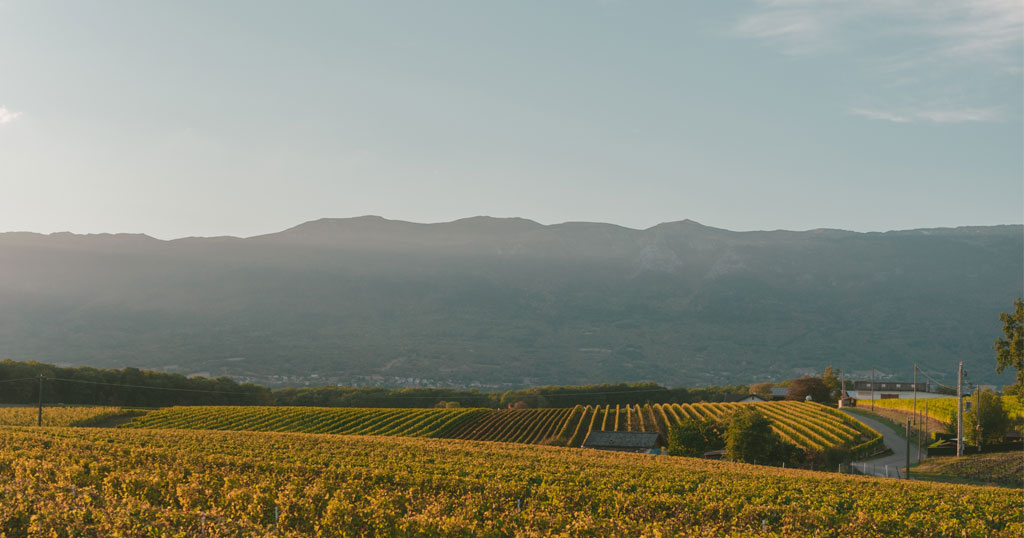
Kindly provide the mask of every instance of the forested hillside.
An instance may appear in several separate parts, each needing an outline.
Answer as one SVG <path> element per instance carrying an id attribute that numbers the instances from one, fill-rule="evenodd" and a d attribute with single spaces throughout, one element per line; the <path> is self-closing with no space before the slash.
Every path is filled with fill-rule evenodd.
<path id="1" fill-rule="evenodd" d="M 785 379 L 832 364 L 854 373 L 876 367 L 888 374 L 908 375 L 915 361 L 936 379 L 952 381 L 956 362 L 964 359 L 974 382 L 1005 382 L 994 374 L 990 348 L 1000 329 L 998 317 L 1022 291 L 1024 241 L 1021 226 L 920 230 L 868 234 L 831 230 L 734 233 L 683 220 L 640 231 L 595 222 L 544 226 L 527 220 L 478 218 L 428 225 L 366 217 L 313 221 L 277 234 L 251 238 L 191 238 L 165 242 L 141 235 L 0 234 L 0 358 L 93 366 L 151 368 L 187 374 L 226 375 L 271 386 L 321 384 L 511 388 L 536 385 L 652 381 L 675 387 Z"/>

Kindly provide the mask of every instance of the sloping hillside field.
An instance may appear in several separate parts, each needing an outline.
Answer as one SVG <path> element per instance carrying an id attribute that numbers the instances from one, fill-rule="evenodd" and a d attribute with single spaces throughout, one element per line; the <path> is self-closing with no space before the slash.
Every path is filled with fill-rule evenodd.
<path id="1" fill-rule="evenodd" d="M 470 536 L 875 536 L 1015 537 L 1024 535 L 1024 493 L 1008 489 L 912 482 L 791 470 L 703 460 L 500 443 L 390 437 L 306 435 L 288 433 L 164 430 L 0 427 L 0 534 L 7 536 L 205 536 L 209 537 Z"/>
<path id="2" fill-rule="evenodd" d="M 918 413 L 926 414 L 932 418 L 948 423 L 954 415 L 956 408 L 956 397 L 940 398 L 919 399 L 916 404 Z M 1017 419 L 1024 419 L 1024 408 L 1020 399 L 1013 396 L 1001 396 L 1000 400 L 1009 417 Z M 903 411 L 912 411 L 914 407 L 913 399 L 883 399 L 874 401 L 874 405 L 878 407 Z M 964 400 L 970 402 L 974 400 L 970 396 L 966 396 Z M 869 403 L 862 403 L 861 406 L 867 407 Z"/>
<path id="3" fill-rule="evenodd" d="M 42 426 L 73 426 L 88 425 L 96 421 L 126 413 L 122 408 L 114 407 L 88 406 L 90 407 L 46 407 L 42 415 Z M 37 407 L 5 407 L 0 409 L 0 426 L 25 426 L 36 425 L 39 417 Z"/>
<path id="4" fill-rule="evenodd" d="M 265 431 L 368 435 L 388 435 L 422 437 L 433 437 L 446 430 L 454 424 L 468 420 L 487 411 L 480 409 L 437 409 L 333 408 L 262 406 L 183 406 L 160 409 L 132 422 L 129 426 L 142 428 Z"/>
<path id="5" fill-rule="evenodd" d="M 375 409 L 284 407 L 175 407 L 156 411 L 134 421 L 132 427 L 147 428 L 233 430 L 428 437 L 572 446 L 579 446 L 591 430 L 661 432 L 664 436 L 670 427 L 686 418 L 709 419 L 723 418 L 741 405 L 755 405 L 772 420 L 774 429 L 786 440 L 805 449 L 818 450 L 833 446 L 845 446 L 868 452 L 880 442 L 880 436 L 862 423 L 830 408 L 815 403 L 786 401 L 754 404 L 726 403 L 667 404 L 520 410 L 458 409 Z"/>

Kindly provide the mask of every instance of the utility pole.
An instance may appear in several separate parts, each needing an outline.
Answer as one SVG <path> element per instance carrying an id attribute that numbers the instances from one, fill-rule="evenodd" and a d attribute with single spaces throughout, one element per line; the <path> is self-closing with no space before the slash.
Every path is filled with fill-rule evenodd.
<path id="1" fill-rule="evenodd" d="M 41 373 L 38 378 L 39 383 L 38 392 L 38 407 L 37 426 L 42 426 L 42 416 L 43 394 L 43 382 L 44 378 Z"/>
<path id="2" fill-rule="evenodd" d="M 958 369 L 957 394 L 957 457 L 964 456 L 963 421 L 963 362 L 960 361 Z"/>
<path id="3" fill-rule="evenodd" d="M 925 427 L 925 423 L 919 421 L 918 426 L 918 461 L 921 461 L 921 444 L 925 442 L 922 440 L 922 428 Z M 925 405 L 928 406 L 927 402 Z"/>
<path id="4" fill-rule="evenodd" d="M 875 383 L 874 379 L 875 375 L 875 370 L 876 369 L 872 368 L 871 373 L 871 391 L 870 389 L 871 397 L 871 407 L 872 413 L 874 410 L 874 399 Z"/>
<path id="5" fill-rule="evenodd" d="M 981 453 L 981 444 L 982 446 L 981 435 L 982 431 L 981 424 L 980 391 L 981 392 L 980 386 L 975 385 L 975 404 L 974 408 L 975 414 L 976 439 L 977 447 L 977 451 Z"/>
<path id="6" fill-rule="evenodd" d="M 841 369 L 841 390 L 839 406 L 841 408 L 846 397 L 845 380 L 845 373 L 843 369 Z"/>
<path id="7" fill-rule="evenodd" d="M 914 367 L 914 374 L 913 378 L 914 394 L 913 399 L 914 397 L 913 410 L 914 410 L 913 414 L 915 425 L 918 419 L 917 416 L 917 365 L 915 362 Z"/>
<path id="8" fill-rule="evenodd" d="M 926 398 L 925 403 L 925 409 L 924 413 L 925 421 L 924 420 L 925 433 L 924 437 L 926 442 L 931 442 L 930 434 L 928 430 L 930 425 L 929 420 L 928 422 L 929 417 L 928 412 L 928 401 Z M 920 444 L 919 446 L 919 462 L 920 460 Z"/>
<path id="9" fill-rule="evenodd" d="M 905 478 L 909 480 L 910 472 L 910 442 L 911 420 L 908 416 L 906 427 L 906 457 Z"/>

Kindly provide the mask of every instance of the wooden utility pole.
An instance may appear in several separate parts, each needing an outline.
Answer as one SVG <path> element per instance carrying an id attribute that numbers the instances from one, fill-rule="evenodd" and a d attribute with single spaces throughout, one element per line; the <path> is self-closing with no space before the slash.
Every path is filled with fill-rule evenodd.
<path id="1" fill-rule="evenodd" d="M 913 381 L 914 385 L 914 411 L 913 416 L 914 422 L 917 427 L 918 435 L 918 462 L 921 458 L 921 420 L 918 414 L 917 407 L 917 375 L 918 367 L 916 363 L 914 365 L 914 377 Z"/>
<path id="2" fill-rule="evenodd" d="M 840 396 L 839 407 L 843 407 L 843 403 L 847 395 L 845 387 L 845 371 L 841 368 L 841 391 Z"/>
<path id="3" fill-rule="evenodd" d="M 42 426 L 42 416 L 43 394 L 43 382 L 44 378 L 42 374 L 40 374 L 38 379 L 39 383 L 38 392 L 38 407 L 37 426 Z"/>
<path id="4" fill-rule="evenodd" d="M 975 385 L 975 404 L 974 408 L 975 414 L 976 441 L 977 447 L 977 451 L 981 453 L 981 444 L 982 446 L 981 435 L 982 431 L 981 424 L 981 420 L 980 395 L 981 391 L 980 386 Z"/>
<path id="5" fill-rule="evenodd" d="M 926 398 L 925 405 L 925 409 L 924 413 L 925 419 L 924 425 L 925 429 L 925 442 L 931 442 L 930 434 L 929 429 L 930 424 L 928 420 L 929 417 L 928 412 L 928 401 Z M 919 458 L 920 461 L 920 455 Z"/>
<path id="6" fill-rule="evenodd" d="M 917 365 L 915 362 L 914 367 L 913 383 L 914 389 L 914 393 L 913 400 L 914 398 L 913 409 L 913 414 L 915 425 L 918 419 L 917 416 Z"/>
<path id="7" fill-rule="evenodd" d="M 906 457 L 905 478 L 909 480 L 910 470 L 910 444 L 911 420 L 908 416 L 906 427 Z"/>
<path id="8" fill-rule="evenodd" d="M 922 439 L 922 428 L 926 426 L 924 422 L 919 422 L 918 425 L 918 461 L 921 461 L 921 444 L 923 443 Z M 925 405 L 928 406 L 927 402 Z"/>
<path id="9" fill-rule="evenodd" d="M 871 397 L 871 410 L 874 411 L 874 403 L 875 381 L 874 382 L 875 375 L 875 370 L 876 369 L 872 368 L 871 373 L 871 391 L 870 389 Z"/>
<path id="10" fill-rule="evenodd" d="M 963 456 L 964 447 L 963 430 L 963 362 L 960 361 L 958 369 L 957 394 L 957 457 Z"/>

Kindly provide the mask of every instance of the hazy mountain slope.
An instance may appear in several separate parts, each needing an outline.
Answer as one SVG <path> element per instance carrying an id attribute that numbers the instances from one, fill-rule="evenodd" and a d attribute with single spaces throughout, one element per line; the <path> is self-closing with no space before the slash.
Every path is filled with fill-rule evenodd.
<path id="1" fill-rule="evenodd" d="M 545 226 L 527 220 L 480 217 L 430 225 L 365 217 L 313 221 L 276 234 L 248 238 L 192 238 L 165 242 L 139 235 L 0 234 L 0 357 L 99 366 L 131 366 L 246 376 L 268 383 L 379 382 L 408 385 L 410 377 L 438 383 L 498 385 L 652 380 L 668 384 L 724 383 L 790 377 L 804 369 L 834 364 L 852 371 L 876 367 L 888 372 L 907 373 L 915 360 L 949 381 L 957 360 L 964 360 L 974 380 L 996 382 L 990 345 L 1001 329 L 998 317 L 1022 291 L 1024 231 L 1020 225 L 862 234 L 835 230 L 732 233 L 685 220 L 639 231 L 606 224 L 574 223 Z"/>

